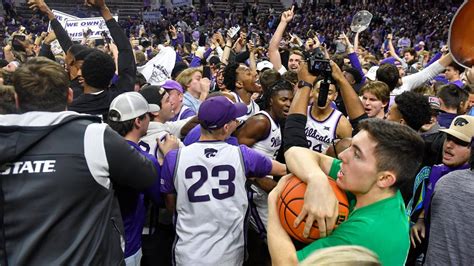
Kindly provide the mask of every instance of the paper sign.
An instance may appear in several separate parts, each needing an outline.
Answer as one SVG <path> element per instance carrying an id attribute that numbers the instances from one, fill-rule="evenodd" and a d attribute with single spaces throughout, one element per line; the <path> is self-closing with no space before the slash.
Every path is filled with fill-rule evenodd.
<path id="1" fill-rule="evenodd" d="M 111 35 L 106 25 L 105 20 L 101 17 L 96 17 L 92 18 L 86 18 L 72 19 L 68 19 L 65 24 L 65 28 L 69 35 L 72 41 L 79 41 L 83 39 L 83 32 L 85 32 L 89 29 L 91 30 L 91 34 L 87 37 L 90 39 L 98 39 L 102 38 L 101 33 L 105 31 L 109 35 Z M 114 16 L 115 20 L 118 20 L 118 16 Z"/>
<path id="2" fill-rule="evenodd" d="M 62 26 L 64 28 L 65 28 L 65 24 L 68 19 L 79 19 L 78 17 L 70 15 L 66 13 L 56 10 L 53 9 L 52 11 L 55 17 Z M 51 27 L 49 22 L 48 31 L 48 32 L 51 31 Z"/>

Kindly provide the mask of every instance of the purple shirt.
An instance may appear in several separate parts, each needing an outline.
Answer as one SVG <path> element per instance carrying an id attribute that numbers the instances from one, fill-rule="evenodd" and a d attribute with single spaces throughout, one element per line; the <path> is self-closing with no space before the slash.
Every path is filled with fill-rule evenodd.
<path id="1" fill-rule="evenodd" d="M 125 238 L 126 242 L 124 256 L 126 258 L 136 253 L 141 247 L 141 236 L 145 219 L 146 209 L 144 205 L 144 194 L 131 188 L 117 185 L 115 188 L 117 197 L 119 201 L 120 208 L 125 230 Z M 150 188 L 146 190 L 146 194 L 151 197 L 153 201 L 157 204 L 161 202 L 160 191 L 160 178 L 156 178 L 155 182 Z M 158 173 L 160 173 L 160 166 L 155 158 L 140 148 L 135 142 L 127 141 L 130 145 L 138 151 L 144 156 L 151 160 L 154 164 Z"/>
<path id="2" fill-rule="evenodd" d="M 241 151 L 245 170 L 245 175 L 248 177 L 263 177 L 269 174 L 272 168 L 272 164 L 271 160 L 262 154 L 255 151 L 244 145 L 240 145 L 239 147 Z M 172 193 L 176 193 L 173 180 L 175 168 L 177 161 L 178 150 L 171 150 L 165 157 L 161 171 L 161 192 L 169 194 Z M 216 141 L 208 141 L 211 148 Z"/>
<path id="3" fill-rule="evenodd" d="M 183 120 L 190 117 L 194 116 L 197 114 L 190 108 L 188 108 L 182 112 L 180 112 L 176 115 L 169 121 L 174 121 Z M 181 109 L 184 108 L 184 105 L 183 105 Z"/>

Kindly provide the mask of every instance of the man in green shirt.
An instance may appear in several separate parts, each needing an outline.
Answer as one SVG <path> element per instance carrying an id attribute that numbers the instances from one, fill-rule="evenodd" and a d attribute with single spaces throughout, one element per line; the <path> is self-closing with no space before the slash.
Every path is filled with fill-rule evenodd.
<path id="1" fill-rule="evenodd" d="M 409 227 L 403 200 L 399 190 L 402 185 L 412 179 L 421 163 L 423 148 L 423 140 L 411 129 L 402 125 L 378 119 L 368 119 L 359 123 L 360 132 L 354 136 L 351 147 L 339 154 L 339 160 L 314 152 L 302 147 L 291 147 L 284 153 L 288 169 L 302 180 L 308 184 L 303 211 L 298 218 L 299 222 L 307 215 L 313 213 L 313 217 L 317 217 L 318 207 L 318 200 L 322 197 L 320 192 L 316 194 L 314 184 L 319 184 L 324 191 L 330 189 L 323 181 L 327 182 L 326 174 L 337 180 L 337 185 L 342 189 L 350 193 L 355 198 L 351 203 L 352 211 L 348 219 L 344 222 L 328 236 L 315 241 L 303 249 L 297 252 L 290 239 L 280 223 L 276 203 L 278 197 L 285 184 L 288 177 L 283 178 L 269 196 L 268 238 L 269 248 L 273 265 L 296 265 L 298 261 L 302 261 L 314 251 L 322 248 L 341 245 L 359 245 L 374 251 L 378 256 L 383 265 L 403 265 L 407 256 L 409 247 Z M 329 223 L 326 218 L 326 227 L 333 227 L 333 222 Z M 309 215 L 306 219 L 311 224 L 313 220 Z M 320 227 L 320 231 L 326 230 Z"/>

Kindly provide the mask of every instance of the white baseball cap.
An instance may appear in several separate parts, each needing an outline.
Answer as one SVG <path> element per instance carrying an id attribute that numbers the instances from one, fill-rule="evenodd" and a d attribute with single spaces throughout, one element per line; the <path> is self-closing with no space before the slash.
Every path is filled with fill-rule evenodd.
<path id="1" fill-rule="evenodd" d="M 375 81 L 376 79 L 376 73 L 379 67 L 380 66 L 375 66 L 371 67 L 368 71 L 365 76 L 370 80 Z"/>
<path id="2" fill-rule="evenodd" d="M 130 120 L 138 117 L 149 112 L 160 112 L 160 107 L 156 104 L 148 104 L 147 100 L 138 92 L 127 92 L 117 96 L 112 102 L 109 109 L 109 120 L 116 122 L 121 122 Z M 110 111 L 115 110 L 119 115 L 110 116 Z"/>
<path id="3" fill-rule="evenodd" d="M 270 62 L 266 60 L 264 61 L 262 61 L 257 64 L 257 71 L 261 71 L 268 68 L 268 69 L 272 69 L 273 68 L 273 64 Z"/>

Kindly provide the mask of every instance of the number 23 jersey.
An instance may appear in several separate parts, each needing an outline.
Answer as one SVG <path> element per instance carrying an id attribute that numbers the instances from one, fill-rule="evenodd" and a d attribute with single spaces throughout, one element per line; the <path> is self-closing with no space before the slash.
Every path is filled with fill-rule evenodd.
<path id="1" fill-rule="evenodd" d="M 176 222 L 176 237 L 174 249 L 174 261 L 176 265 L 242 265 L 244 257 L 244 226 L 248 203 L 245 187 L 246 176 L 255 177 L 268 175 L 271 170 L 271 160 L 245 146 L 233 146 L 221 141 L 207 141 L 196 143 L 168 153 L 163 164 L 161 179 L 162 185 L 160 190 L 164 193 L 177 193 L 175 224 Z"/>

